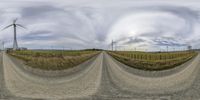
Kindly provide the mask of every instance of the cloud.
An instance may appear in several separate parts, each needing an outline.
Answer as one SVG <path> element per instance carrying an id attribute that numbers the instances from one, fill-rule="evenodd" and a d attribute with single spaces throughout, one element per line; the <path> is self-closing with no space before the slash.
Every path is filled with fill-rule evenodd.
<path id="1" fill-rule="evenodd" d="M 125 40 L 120 40 L 124 43 L 121 44 L 125 45 L 136 44 L 144 42 L 145 42 L 147 41 L 141 38 L 139 38 L 129 37 L 129 38 Z M 119 42 L 121 41 L 116 41 Z M 124 41 L 126 42 L 123 42 Z"/>
<path id="2" fill-rule="evenodd" d="M 160 46 L 167 46 L 180 47 L 186 46 L 190 45 L 188 44 L 183 41 L 177 40 L 176 38 L 172 37 L 163 37 L 153 40 L 155 44 L 155 45 Z"/>
<path id="3" fill-rule="evenodd" d="M 57 36 L 56 35 L 51 33 L 51 31 L 42 30 L 44 31 L 41 30 L 39 31 L 32 32 L 21 37 L 22 40 L 30 41 L 35 40 L 44 40 L 55 39 L 59 37 Z"/>
<path id="4" fill-rule="evenodd" d="M 65 39 L 69 39 L 69 41 L 73 41 L 71 39 L 82 42 L 81 44 L 86 43 L 84 44 L 88 44 L 92 41 L 99 40 L 100 37 L 96 38 L 96 30 L 95 30 L 90 18 L 89 19 L 89 15 L 86 16 L 87 11 L 82 11 L 83 9 L 75 7 L 66 7 L 65 9 L 61 9 L 50 6 L 42 6 L 40 7 L 30 7 L 23 8 L 22 13 L 22 17 L 24 20 L 28 20 L 24 23 L 31 23 L 30 27 L 33 32 L 30 33 L 25 36 L 23 36 L 23 39 L 45 39 L 48 43 L 48 39 L 50 42 L 51 40 L 60 41 L 64 44 L 61 45 L 66 45 L 62 42 L 64 41 L 69 43 L 67 40 L 63 40 L 65 36 Z M 39 36 L 41 35 L 34 35 L 37 34 L 45 34 L 46 32 L 47 30 L 48 32 L 48 36 L 43 36 L 45 35 Z M 71 46 L 74 45 L 72 42 Z M 30 19 L 34 19 L 35 20 L 30 20 Z M 45 31 L 40 31 L 43 30 Z"/>
<path id="5" fill-rule="evenodd" d="M 29 18 L 40 17 L 45 16 L 45 14 L 52 13 L 57 12 L 55 13 L 64 12 L 64 9 L 62 9 L 52 6 L 48 5 L 44 5 L 44 6 L 30 7 L 28 7 L 22 8 L 21 12 L 21 16 L 25 18 Z"/>
<path id="6" fill-rule="evenodd" d="M 70 1 L 62 1 L 58 2 L 49 0 L 51 1 L 45 2 L 34 2 L 36 1 L 24 2 L 0 3 L 1 7 L 0 13 L 1 12 L 0 18 L 1 28 L 11 23 L 13 18 L 18 17 L 20 20 L 17 22 L 27 27 L 28 27 L 28 31 L 18 30 L 19 45 L 24 46 L 28 46 L 29 48 L 38 48 L 42 46 L 44 47 L 46 46 L 53 45 L 58 48 L 63 46 L 77 48 L 101 48 L 106 49 L 110 46 L 111 40 L 118 42 L 124 49 L 123 45 L 127 45 L 144 48 L 148 48 L 153 50 L 155 47 L 160 47 L 168 45 L 172 46 L 181 47 L 185 46 L 189 44 L 193 45 L 196 47 L 200 47 L 198 42 L 199 38 L 194 34 L 200 33 L 200 30 L 193 30 L 199 27 L 199 10 L 197 4 L 199 2 L 190 3 L 190 6 L 187 2 L 181 3 L 178 1 L 174 2 L 170 1 L 166 1 L 162 3 L 157 1 L 147 2 L 149 1 L 137 1 L 137 2 L 125 0 L 126 1 L 108 1 L 104 0 L 100 2 L 101 1 L 97 1 L 85 0 L 80 2 Z M 1 39 L 9 41 L 12 40 L 12 29 L 8 29 L 0 34 Z M 7 44 L 7 47 L 12 46 L 12 42 Z M 196 42 L 194 42 L 194 37 Z"/>
<path id="7" fill-rule="evenodd" d="M 143 46 L 148 48 L 154 50 L 155 46 L 158 47 L 162 47 L 167 45 L 170 46 L 179 47 L 183 47 L 189 45 L 195 45 L 195 43 L 188 42 L 193 38 L 187 38 L 190 37 L 194 37 L 194 28 L 199 21 L 199 11 L 197 10 L 191 10 L 193 9 L 187 7 L 181 6 L 159 5 L 161 6 L 153 6 L 139 7 L 135 8 L 133 7 L 129 7 L 126 9 L 132 9 L 127 11 L 127 12 L 131 14 L 123 16 L 116 24 L 115 23 L 111 29 L 109 38 L 108 41 L 110 41 L 109 39 L 111 39 L 115 38 L 117 42 L 121 42 L 124 41 L 125 43 L 132 44 L 136 43 L 139 44 L 146 44 L 144 45 L 138 45 L 141 47 Z M 138 41 L 131 38 L 134 37 L 136 38 L 139 37 L 143 39 L 138 42 L 136 42 Z M 160 38 L 159 41 L 154 39 L 156 38 Z M 127 39 L 131 39 L 128 42 Z"/>

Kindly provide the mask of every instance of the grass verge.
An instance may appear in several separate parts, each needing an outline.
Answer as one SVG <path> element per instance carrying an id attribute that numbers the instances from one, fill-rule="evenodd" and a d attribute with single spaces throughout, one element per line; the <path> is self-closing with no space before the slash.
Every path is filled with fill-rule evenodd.
<path id="1" fill-rule="evenodd" d="M 36 68 L 44 70 L 62 70 L 66 69 L 71 68 L 80 64 L 84 62 L 94 56 L 98 54 L 100 52 L 98 51 L 86 51 L 82 50 L 78 51 L 70 51 L 52 50 L 44 50 L 40 51 L 36 50 L 22 50 L 20 51 L 12 51 L 8 52 L 8 54 L 23 61 L 24 63 L 25 64 L 33 68 Z"/>
<path id="2" fill-rule="evenodd" d="M 113 57 L 119 61 L 131 67 L 143 70 L 153 71 L 164 70 L 168 69 L 173 68 L 182 64 L 188 61 L 193 58 L 197 55 L 197 53 L 192 51 L 188 51 L 172 52 L 167 52 L 163 53 L 159 52 L 151 53 L 147 52 L 143 52 L 125 51 L 109 51 L 108 53 Z"/>

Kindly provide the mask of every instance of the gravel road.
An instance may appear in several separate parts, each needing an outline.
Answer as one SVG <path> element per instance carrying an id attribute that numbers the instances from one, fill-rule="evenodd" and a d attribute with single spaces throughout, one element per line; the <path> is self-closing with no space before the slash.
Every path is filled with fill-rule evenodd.
<path id="1" fill-rule="evenodd" d="M 103 70 L 101 84 L 99 90 L 96 95 L 96 99 L 100 99 L 123 100 L 125 99 L 130 100 L 199 100 L 200 92 L 200 87 L 199 83 L 200 79 L 199 77 L 200 75 L 199 68 L 200 58 L 199 54 L 190 64 L 190 65 L 179 71 L 176 72 L 178 73 L 173 73 L 170 75 L 162 76 L 164 75 L 153 77 L 143 77 L 147 75 L 145 75 L 139 76 L 132 73 L 126 72 L 122 67 L 122 63 L 120 67 L 118 62 L 112 58 L 107 54 L 104 54 L 103 63 Z"/>
<path id="2" fill-rule="evenodd" d="M 18 97 L 44 99 L 52 99 L 54 100 L 66 98 L 82 98 L 87 97 L 94 94 L 96 92 L 100 82 L 101 76 L 102 60 L 103 54 L 100 54 L 93 62 L 88 65 L 87 70 L 85 70 L 74 77 L 50 78 L 39 77 L 32 75 L 27 74 L 11 62 L 11 59 L 6 55 L 4 55 L 4 60 L 3 58 L 4 64 L 4 72 L 6 86 L 9 91 L 13 94 Z"/>
<path id="3" fill-rule="evenodd" d="M 176 73 L 170 75 L 159 77 L 160 76 L 154 77 L 146 77 L 140 76 L 130 73 L 129 73 L 121 68 L 110 56 L 106 55 L 105 56 L 107 57 L 105 57 L 107 64 L 109 67 L 109 73 L 112 73 L 111 78 L 116 84 L 119 87 L 121 87 L 121 89 L 135 92 L 142 93 L 148 93 L 153 94 L 157 93 L 162 94 L 166 94 L 166 92 L 174 92 L 186 89 L 187 88 L 191 85 L 196 77 L 194 76 L 197 74 L 197 70 L 199 70 L 199 68 L 198 66 L 200 57 L 199 55 L 194 59 L 192 63 L 184 69 Z"/>
<path id="4" fill-rule="evenodd" d="M 120 63 L 108 55 L 107 53 L 103 52 L 95 59 L 88 63 L 88 67 L 83 71 L 79 73 L 75 73 L 74 77 L 51 78 L 37 77 L 33 75 L 25 73 L 25 72 L 13 64 L 9 57 L 4 56 L 2 65 L 2 53 L 0 56 L 0 93 L 1 98 L 7 100 L 27 100 L 42 99 L 63 100 L 67 100 L 71 99 L 76 100 L 122 100 L 200 100 L 200 73 L 199 69 L 200 59 L 200 54 L 187 66 L 182 69 L 177 69 L 176 73 L 173 72 L 170 76 L 169 72 L 166 76 L 160 75 L 162 76 L 150 77 L 144 77 L 147 75 L 140 75 L 132 73 L 122 68 L 127 66 Z"/>

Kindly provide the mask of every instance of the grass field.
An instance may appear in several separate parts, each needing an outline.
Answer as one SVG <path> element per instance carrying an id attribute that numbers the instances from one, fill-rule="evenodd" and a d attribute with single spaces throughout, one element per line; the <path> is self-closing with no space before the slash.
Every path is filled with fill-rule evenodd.
<path id="1" fill-rule="evenodd" d="M 108 53 L 119 61 L 131 67 L 139 69 L 152 71 L 155 70 L 163 70 L 172 68 L 182 64 L 186 62 L 191 59 L 197 55 L 197 53 L 192 51 L 188 51 L 170 52 L 161 52 L 163 53 L 157 52 L 152 53 L 148 52 L 143 52 L 125 51 L 109 51 Z"/>
<path id="2" fill-rule="evenodd" d="M 52 50 L 40 50 L 42 51 L 36 50 L 23 50 L 21 51 L 11 51 L 7 53 L 12 56 L 13 56 L 22 60 L 27 65 L 34 68 L 37 68 L 45 70 L 61 70 L 73 67 L 80 64 L 94 56 L 98 54 L 100 52 L 98 51 L 86 51 L 82 50 L 78 51 L 70 51 Z"/>

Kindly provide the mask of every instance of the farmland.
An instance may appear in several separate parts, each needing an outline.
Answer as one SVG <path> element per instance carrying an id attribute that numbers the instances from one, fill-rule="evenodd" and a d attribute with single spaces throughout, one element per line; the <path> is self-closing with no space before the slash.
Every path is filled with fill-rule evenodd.
<path id="1" fill-rule="evenodd" d="M 83 51 L 85 50 L 70 51 L 52 50 L 22 50 L 20 51 L 12 51 L 8 52 L 8 54 L 23 61 L 23 63 L 31 67 L 46 70 L 61 70 L 73 67 L 80 64 L 94 56 L 98 54 L 100 52 L 98 51 Z"/>
<path id="2" fill-rule="evenodd" d="M 182 64 L 188 61 L 197 55 L 197 53 L 192 51 L 188 51 L 170 52 L 149 52 L 125 51 L 109 51 L 108 53 L 113 57 L 119 61 L 131 67 L 139 69 L 152 71 L 155 70 L 163 70 L 172 68 Z"/>

